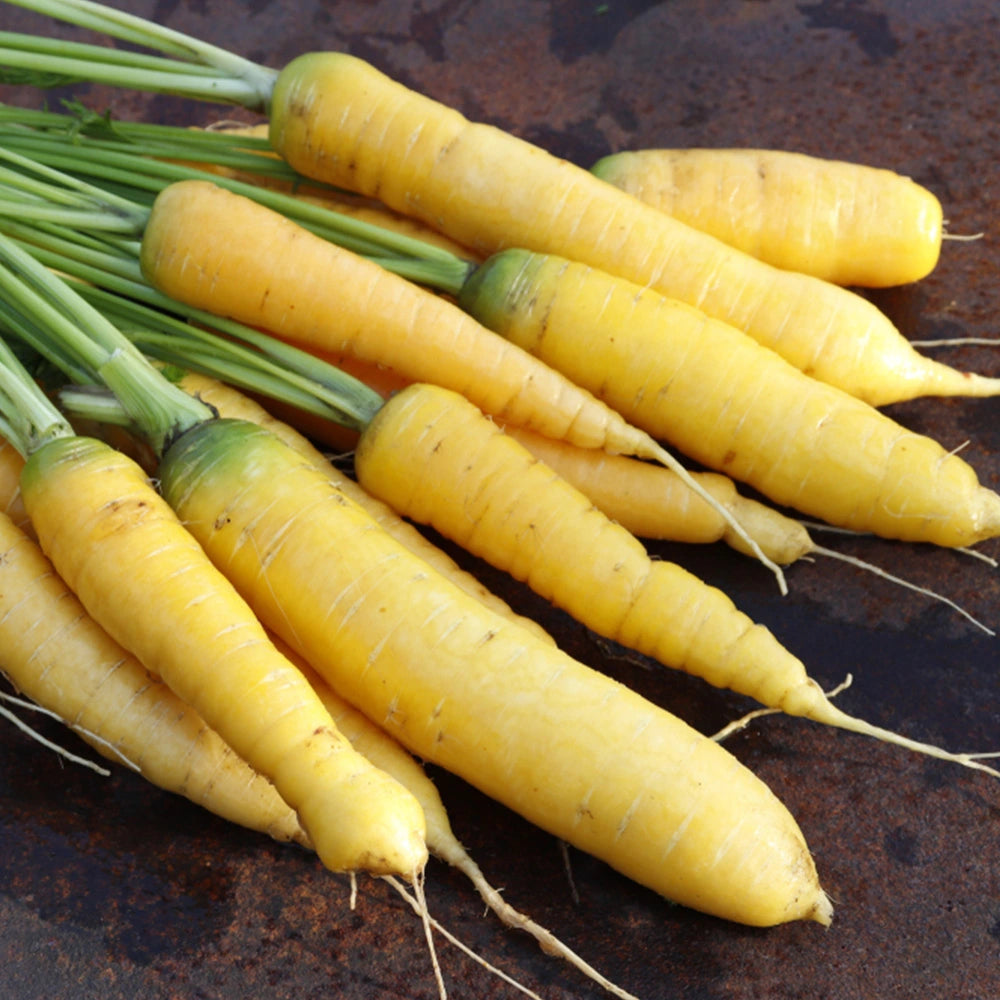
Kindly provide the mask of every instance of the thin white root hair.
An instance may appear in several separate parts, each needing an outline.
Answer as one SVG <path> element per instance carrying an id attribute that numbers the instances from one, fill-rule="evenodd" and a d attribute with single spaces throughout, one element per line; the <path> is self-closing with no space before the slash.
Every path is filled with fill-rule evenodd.
<path id="1" fill-rule="evenodd" d="M 652 452 L 650 456 L 678 475 L 682 481 L 712 508 L 722 516 L 726 523 L 730 525 L 743 542 L 748 545 L 756 558 L 773 573 L 778 583 L 780 593 L 784 596 L 789 592 L 782 568 L 765 554 L 756 540 L 752 538 L 744 526 L 739 522 L 738 518 L 693 477 L 689 470 L 668 451 L 653 442 Z"/>
<path id="2" fill-rule="evenodd" d="M 0 715 L 8 720 L 29 737 L 69 761 L 94 771 L 100 775 L 106 777 L 110 776 L 110 771 L 87 759 L 74 754 L 45 737 L 19 718 L 15 713 L 0 705 Z M 5 694 L 1 696 L 6 700 L 21 703 L 19 699 L 15 699 Z"/>
<path id="3" fill-rule="evenodd" d="M 559 839 L 558 844 L 561 858 L 563 862 L 563 866 L 570 892 L 574 904 L 579 905 L 580 901 L 580 896 L 574 879 L 568 845 L 565 840 Z"/>
<path id="4" fill-rule="evenodd" d="M 423 870 L 415 873 L 413 880 L 414 895 L 428 948 L 435 980 L 441 1000 L 447 1000 L 447 992 L 433 939 L 432 928 L 425 892 Z"/>
<path id="5" fill-rule="evenodd" d="M 810 531 L 824 531 L 830 533 L 861 538 L 866 537 L 875 537 L 870 533 L 839 527 L 822 522 L 814 522 L 800 519 L 799 523 Z M 978 550 L 968 547 L 956 547 L 950 550 L 982 561 L 995 568 L 1000 565 L 1000 561 Z"/>
<path id="6" fill-rule="evenodd" d="M 774 708 L 759 708 L 746 713 L 721 729 L 711 737 L 715 742 L 720 742 L 737 732 L 742 730 L 755 720 L 769 715 L 782 714 L 780 709 Z M 844 681 L 826 693 L 827 699 L 832 699 L 848 688 L 853 682 L 853 675 L 847 674 Z"/>
<path id="7" fill-rule="evenodd" d="M 910 343 L 916 347 L 981 346 L 1000 347 L 1000 338 L 969 337 L 920 340 L 914 340 Z"/>
<path id="8" fill-rule="evenodd" d="M 995 631 L 977 619 L 970 613 L 951 599 L 939 593 L 896 576 L 866 561 L 819 546 L 814 546 L 812 552 L 836 559 L 865 570 L 883 579 L 931 598 L 947 605 L 991 637 L 996 635 Z"/>
<path id="9" fill-rule="evenodd" d="M 985 232 L 981 232 L 972 234 L 954 234 L 949 232 L 945 229 L 942 233 L 942 240 L 946 240 L 958 242 L 970 242 L 977 241 L 985 237 Z M 947 219 L 943 225 L 947 226 Z"/>
<path id="10" fill-rule="evenodd" d="M 533 1000 L 543 1000 L 540 996 L 497 967 L 493 965 L 466 945 L 436 919 L 428 913 L 426 903 L 422 904 L 410 893 L 400 881 L 393 876 L 386 875 L 380 877 L 393 887 L 397 892 L 428 925 L 478 964 Z"/>
<path id="11" fill-rule="evenodd" d="M 548 930 L 506 902 L 499 891 L 490 884 L 474 860 L 469 855 L 464 855 L 460 864 L 452 861 L 470 880 L 489 909 L 493 911 L 504 925 L 512 929 L 524 931 L 535 939 L 546 954 L 562 959 L 620 1000 L 639 1000 L 635 996 L 610 981 Z M 569 865 L 565 841 L 559 840 L 568 871 Z M 572 894 L 575 902 L 580 901 L 570 877 Z"/>

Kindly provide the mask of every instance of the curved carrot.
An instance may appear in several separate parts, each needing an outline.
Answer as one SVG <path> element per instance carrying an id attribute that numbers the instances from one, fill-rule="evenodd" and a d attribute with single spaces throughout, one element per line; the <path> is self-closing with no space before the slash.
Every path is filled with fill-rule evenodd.
<path id="1" fill-rule="evenodd" d="M 597 511 L 583 495 L 458 395 L 434 386 L 413 386 L 394 397 L 377 415 L 362 436 L 354 460 L 360 483 L 410 518 L 427 525 L 520 580 L 597 633 L 674 668 L 751 697 L 766 706 L 997 774 L 973 758 L 922 744 L 848 715 L 832 704 L 798 659 L 785 649 L 767 629 L 753 622 L 723 593 L 670 561 L 652 559 L 632 535 Z M 460 495 L 453 485 L 460 481 L 466 485 Z"/>
<path id="2" fill-rule="evenodd" d="M 883 413 L 833 387 L 812 380 L 734 328 L 704 316 L 697 310 L 579 263 L 520 251 L 507 251 L 492 258 L 466 288 L 466 306 L 491 327 L 598 394 L 630 420 L 702 464 L 750 484 L 773 501 L 836 525 L 898 539 L 959 547 L 1000 534 L 1000 496 L 979 484 L 972 467 L 929 437 L 908 431 Z"/>
<path id="3" fill-rule="evenodd" d="M 267 780 L 252 769 L 186 704 L 113 639 L 86 612 L 36 544 L 6 516 L 0 514 L 0 640 L 3 650 L 1 670 L 20 692 L 54 714 L 109 760 L 130 766 L 155 785 L 184 797 L 226 819 L 280 840 L 308 843 L 295 815 Z"/>
<path id="4" fill-rule="evenodd" d="M 931 273 L 938 261 L 942 245 L 943 217 L 941 203 L 931 191 L 909 178 L 887 169 L 782 150 L 714 148 L 660 149 L 628 150 L 603 157 L 589 169 L 596 176 L 677 219 L 775 267 L 805 273 L 841 285 L 885 287 L 918 281 Z"/>
<path id="5" fill-rule="evenodd" d="M 829 282 L 771 267 L 647 205 L 580 168 L 500 129 L 469 121 L 457 111 L 404 87 L 362 60 L 344 53 L 310 53 L 292 60 L 277 77 L 270 103 L 271 143 L 300 173 L 379 199 L 389 207 L 424 221 L 484 257 L 504 248 L 519 247 L 583 261 L 691 304 L 749 334 L 803 370 L 876 405 L 927 395 L 996 395 L 1000 380 L 958 372 L 917 353 L 882 312 L 865 299 Z"/>
<path id="6" fill-rule="evenodd" d="M 186 304 L 266 330 L 308 348 L 383 365 L 410 381 L 438 383 L 461 393 L 490 415 L 575 444 L 652 459 L 674 470 L 710 504 L 715 504 L 677 460 L 649 435 L 631 426 L 615 411 L 536 358 L 488 330 L 449 301 L 316 236 L 276 212 L 203 181 L 185 181 L 170 185 L 157 195 L 143 234 L 140 263 L 147 279 L 162 292 Z M 784 586 L 782 574 L 726 511 L 722 513 Z"/>
<path id="7" fill-rule="evenodd" d="M 95 439 L 60 437 L 31 453 L 22 475 L 23 499 L 44 551 L 88 611 L 120 643 L 158 674 L 190 705 L 253 767 L 270 778 L 284 799 L 297 810 L 321 860 L 333 870 L 367 870 L 413 876 L 426 859 L 422 813 L 412 796 L 349 747 L 300 673 L 274 649 L 261 626 L 222 575 L 212 567 L 197 544 L 134 462 Z"/>
<path id="8" fill-rule="evenodd" d="M 214 560 L 245 595 L 264 622 L 310 662 L 339 693 L 422 758 L 445 767 L 550 832 L 598 856 L 636 880 L 683 904 L 753 925 L 803 918 L 829 922 L 830 908 L 797 825 L 772 793 L 720 746 L 644 699 L 492 612 L 436 574 L 345 500 L 314 465 L 289 458 L 289 451 L 260 427 L 217 419 L 196 437 L 181 436 L 160 467 L 162 490 Z M 251 497 L 258 479 L 282 486 L 266 511 Z M 225 471 L 238 468 L 245 487 L 234 494 Z M 311 531 L 299 535 L 294 525 L 308 517 Z M 328 523 L 322 512 L 335 505 L 339 516 Z M 267 553 L 267 576 L 260 573 L 260 553 Z"/>

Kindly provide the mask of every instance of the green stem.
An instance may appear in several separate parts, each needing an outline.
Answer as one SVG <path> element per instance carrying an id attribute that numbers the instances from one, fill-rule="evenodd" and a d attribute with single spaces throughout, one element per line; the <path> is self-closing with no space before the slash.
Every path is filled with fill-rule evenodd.
<path id="1" fill-rule="evenodd" d="M 105 385 L 115 393 L 154 448 L 161 449 L 180 432 L 212 416 L 211 410 L 166 380 L 112 323 L 57 276 L 11 239 L 0 234 L 0 290 L 8 313 L 18 320 L 9 327 L 50 362 L 74 379 L 82 371 L 87 380 Z"/>
<path id="2" fill-rule="evenodd" d="M 74 435 L 74 431 L 64 416 L 44 394 L 5 341 L 0 340 L 0 434 L 26 459 L 50 439 Z"/>
<path id="3" fill-rule="evenodd" d="M 41 233 L 17 224 L 5 227 L 8 235 L 44 265 L 78 280 L 77 293 L 99 310 L 144 353 L 162 361 L 200 372 L 291 405 L 348 428 L 363 430 L 383 403 L 383 397 L 343 371 L 305 351 L 282 342 L 255 329 L 179 303 L 156 290 L 142 277 L 137 261 L 76 243 L 71 235 L 53 231 Z"/>
<path id="4" fill-rule="evenodd" d="M 456 295 L 475 265 L 451 252 L 428 243 L 278 191 L 145 154 L 140 149 L 53 132 L 35 132 L 0 128 L 5 154 L 33 163 L 80 185 L 80 173 L 91 179 L 85 190 L 101 189 L 110 199 L 114 194 L 106 189 L 109 182 L 155 194 L 174 181 L 205 180 L 268 207 L 332 243 L 357 254 L 373 259 L 389 270 L 444 293 Z M 136 219 L 146 210 L 131 202 Z M 124 200 L 115 195 L 115 205 Z"/>
<path id="5" fill-rule="evenodd" d="M 14 5 L 149 49 L 178 60 L 192 67 L 210 67 L 218 73 L 217 77 L 207 78 L 195 72 L 184 77 L 184 88 L 178 89 L 181 73 L 163 69 L 161 78 L 153 71 L 146 77 L 142 68 L 117 67 L 110 59 L 106 64 L 91 58 L 80 59 L 75 72 L 83 79 L 140 89 L 173 93 L 197 99 L 236 104 L 254 110 L 265 110 L 272 94 L 277 72 L 227 51 L 145 19 L 87 0 L 5 0 Z M 59 52 L 73 52 L 71 43 L 51 39 L 49 50 L 51 59 L 61 59 Z M 97 75 L 105 71 L 121 70 L 115 79 L 103 78 Z M 40 61 L 44 53 L 35 53 L 36 66 L 48 70 Z M 0 52 L 0 59 L 5 61 L 6 52 Z"/>

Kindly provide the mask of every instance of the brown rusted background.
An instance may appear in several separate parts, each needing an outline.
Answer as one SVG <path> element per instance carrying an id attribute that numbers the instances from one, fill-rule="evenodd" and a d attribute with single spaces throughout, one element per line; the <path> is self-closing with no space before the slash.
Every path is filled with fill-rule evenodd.
<path id="1" fill-rule="evenodd" d="M 927 184 L 942 197 L 952 232 L 986 234 L 979 242 L 947 244 L 938 272 L 918 285 L 876 297 L 910 337 L 993 336 L 998 308 L 1000 13 L 990 0 L 739 0 L 608 0 L 422 0 L 259 0 L 250 4 L 132 0 L 122 6 L 276 66 L 308 48 L 345 48 L 474 117 L 501 125 L 586 166 L 609 150 L 648 145 L 752 145 L 788 148 L 893 167 Z M 459 835 L 508 899 L 544 923 L 620 984 L 649 1000 L 857 1000 L 875 998 L 993 1000 L 1000 995 L 1000 783 L 875 742 L 788 719 L 768 717 L 729 741 L 733 751 L 777 790 L 798 817 L 838 911 L 833 925 L 746 930 L 672 906 L 571 850 L 568 873 L 557 843 L 445 774 L 436 774 Z M 317 998 L 424 1000 L 437 995 L 419 925 L 387 886 L 363 878 L 353 911 L 346 880 L 323 873 L 311 857 L 232 828 L 120 771 L 108 780 L 66 764 L 4 723 L 0 733 L 0 996 L 27 1000 Z M 790 571 L 791 594 L 781 598 L 767 572 L 726 551 L 654 547 L 726 588 L 744 610 L 770 626 L 830 688 L 854 673 L 840 704 L 857 715 L 955 749 L 1000 748 L 998 645 L 951 610 L 826 558 Z M 478 952 L 549 999 L 599 997 L 603 992 L 488 917 L 462 878 L 433 863 L 427 890 L 433 913 Z M 570 651 L 711 732 L 749 707 L 746 702 L 665 673 L 607 647 L 506 580 L 485 574 L 514 603 L 541 616 Z M 998 570 L 962 554 L 823 536 L 820 540 L 944 592 L 992 626 L 1000 625 Z M 1000 402 L 924 401 L 894 408 L 896 417 L 964 452 L 989 486 L 1000 487 Z M 129 117 L 207 122 L 223 112 L 155 97 L 80 90 L 94 106 Z M 452 997 L 514 997 L 514 991 L 441 941 L 438 949 Z M 1000 350 L 964 348 L 946 354 L 958 365 L 1000 373 Z M 0 27 L 33 31 L 41 22 L 2 5 Z M 35 104 L 35 95 L 4 87 L 3 100 Z M 47 734 L 77 747 L 59 728 L 42 726 Z"/>

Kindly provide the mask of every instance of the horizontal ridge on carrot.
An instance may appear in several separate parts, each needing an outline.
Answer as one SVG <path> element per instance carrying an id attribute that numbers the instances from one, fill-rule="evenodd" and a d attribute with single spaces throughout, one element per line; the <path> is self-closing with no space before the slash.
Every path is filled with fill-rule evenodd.
<path id="1" fill-rule="evenodd" d="M 938 262 L 942 246 L 943 212 L 939 199 L 927 188 L 892 170 L 784 150 L 725 148 L 647 148 L 619 152 L 603 157 L 590 168 L 594 175 L 679 220 L 776 267 L 805 273 L 843 286 L 886 287 L 914 282 L 929 275 Z"/>

